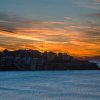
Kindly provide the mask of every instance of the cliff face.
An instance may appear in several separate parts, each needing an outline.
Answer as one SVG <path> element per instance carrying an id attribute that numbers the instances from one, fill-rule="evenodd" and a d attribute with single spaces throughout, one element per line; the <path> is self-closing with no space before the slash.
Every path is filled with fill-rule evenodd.
<path id="1" fill-rule="evenodd" d="M 67 53 L 61 53 L 57 54 L 52 52 L 46 52 L 42 53 L 36 50 L 32 51 L 34 50 L 24 50 L 10 51 L 6 50 L 0 53 L 0 70 L 95 70 L 93 69 L 98 70 L 99 68 L 95 63 L 91 63 L 87 61 L 81 61 L 71 56 L 66 54 Z"/>

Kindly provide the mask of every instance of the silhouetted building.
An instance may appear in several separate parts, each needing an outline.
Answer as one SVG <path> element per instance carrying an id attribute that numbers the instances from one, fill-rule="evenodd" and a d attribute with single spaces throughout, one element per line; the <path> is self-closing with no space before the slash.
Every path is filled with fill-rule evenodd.
<path id="1" fill-rule="evenodd" d="M 71 56 L 66 53 L 59 53 L 57 54 L 53 52 L 46 52 L 42 53 L 36 50 L 21 50 L 11 51 L 5 50 L 2 52 L 0 52 L 0 70 L 60 70 L 75 69 L 73 70 L 78 69 L 99 69 L 98 67 L 95 63 L 91 63 L 87 61 L 81 61 Z"/>

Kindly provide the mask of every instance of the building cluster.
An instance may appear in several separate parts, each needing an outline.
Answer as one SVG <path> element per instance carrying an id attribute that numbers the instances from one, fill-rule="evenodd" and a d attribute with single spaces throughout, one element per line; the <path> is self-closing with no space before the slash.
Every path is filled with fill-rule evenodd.
<path id="1" fill-rule="evenodd" d="M 83 68 L 82 69 L 86 68 L 87 69 L 89 65 L 93 70 L 96 66 L 97 68 L 96 64 L 92 64 L 87 61 L 84 61 L 84 62 L 74 58 L 66 53 L 57 53 L 59 54 L 52 52 L 46 52 L 46 51 L 42 53 L 36 50 L 21 50 L 11 51 L 5 50 L 2 52 L 0 52 L 0 70 L 59 70 L 74 69 L 79 69 Z M 83 66 L 85 67 L 82 67 Z"/>

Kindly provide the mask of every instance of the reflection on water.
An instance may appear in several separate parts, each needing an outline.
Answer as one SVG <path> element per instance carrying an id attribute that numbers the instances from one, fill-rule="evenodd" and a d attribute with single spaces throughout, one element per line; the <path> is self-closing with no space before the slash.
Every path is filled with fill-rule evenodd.
<path id="1" fill-rule="evenodd" d="M 21 72 L 13 71 L 6 71 L 4 72 L 0 72 L 0 100 L 100 100 L 100 71 L 32 71 L 19 71 Z"/>

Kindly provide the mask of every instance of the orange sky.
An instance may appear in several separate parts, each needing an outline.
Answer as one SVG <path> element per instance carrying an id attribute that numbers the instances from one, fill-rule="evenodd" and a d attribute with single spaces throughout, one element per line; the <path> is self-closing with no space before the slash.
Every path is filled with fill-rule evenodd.
<path id="1" fill-rule="evenodd" d="M 100 54 L 100 48 L 99 35 L 96 33 L 99 33 L 100 29 L 98 26 L 96 26 L 93 28 L 91 28 L 91 25 L 78 23 L 77 22 L 73 23 L 70 22 L 70 24 L 67 22 L 59 21 L 61 22 L 45 21 L 35 22 L 33 21 L 23 21 L 25 22 L 20 22 L 20 24 L 27 24 L 27 23 L 31 25 L 31 27 L 16 27 L 16 29 L 12 32 L 5 30 L 1 30 L 0 33 L 0 44 L 1 42 L 0 49 L 1 51 L 5 49 L 13 50 L 20 49 L 36 49 L 41 51 L 42 50 L 41 48 L 42 44 L 45 52 L 45 50 L 47 51 L 62 52 L 66 52 L 69 54 L 76 56 L 95 56 Z M 91 33 L 92 35 L 92 36 L 90 35 Z M 97 34 L 92 34 L 95 33 Z"/>
<path id="2" fill-rule="evenodd" d="M 1 0 L 0 3 L 0 51 L 4 50 L 5 49 L 11 50 L 22 49 L 31 49 L 42 50 L 42 46 L 43 44 L 43 49 L 47 51 L 61 52 L 65 52 L 71 55 L 80 57 L 87 56 L 100 56 L 100 0 Z"/>

